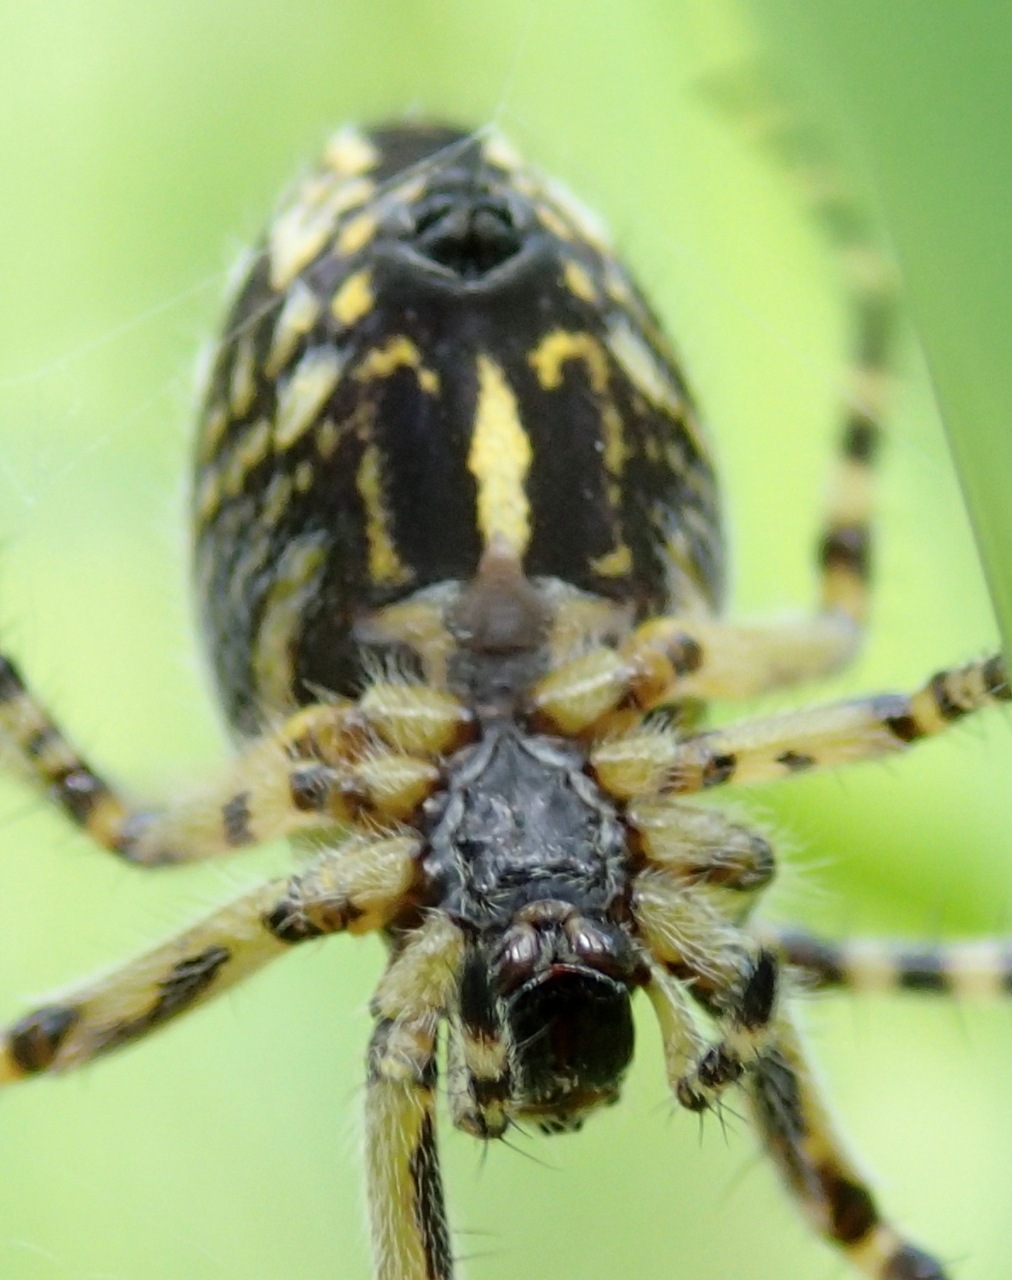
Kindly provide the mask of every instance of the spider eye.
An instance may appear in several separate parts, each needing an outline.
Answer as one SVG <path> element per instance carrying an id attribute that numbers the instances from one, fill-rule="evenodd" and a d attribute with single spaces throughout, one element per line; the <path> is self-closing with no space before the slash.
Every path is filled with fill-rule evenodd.
<path id="1" fill-rule="evenodd" d="M 633 1054 L 634 1034 L 629 991 L 625 984 L 588 968 L 555 966 L 522 986 L 508 1002 L 507 1011 L 517 1055 L 520 1093 L 536 1109 L 544 1108 L 560 1115 L 602 1102 L 614 1095 Z"/>

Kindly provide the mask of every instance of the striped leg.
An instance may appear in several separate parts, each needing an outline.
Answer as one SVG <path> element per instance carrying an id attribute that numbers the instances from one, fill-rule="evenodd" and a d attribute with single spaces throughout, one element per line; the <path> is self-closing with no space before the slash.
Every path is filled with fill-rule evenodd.
<path id="1" fill-rule="evenodd" d="M 695 1056 L 691 1066 L 675 1081 L 675 1093 L 680 1105 L 696 1112 L 712 1107 L 726 1087 L 740 1079 L 764 1048 L 774 1023 L 781 985 L 779 960 L 773 950 L 730 924 L 703 894 L 689 889 L 661 868 L 643 870 L 634 881 L 631 912 L 655 962 L 667 972 L 684 983 L 688 992 L 715 1023 L 720 1038 Z M 671 1005 L 672 993 L 657 988 L 648 992 L 664 1028 L 676 1026 L 679 1011 Z M 666 1054 L 669 1060 L 674 1050 L 666 1037 Z"/>
<path id="2" fill-rule="evenodd" d="M 177 1016 L 238 983 L 301 940 L 347 929 L 356 932 L 382 927 L 396 913 L 413 878 L 418 845 L 406 836 L 383 839 L 356 838 L 322 857 L 304 872 L 287 879 L 271 880 L 251 890 L 169 942 L 83 988 L 48 1001 L 0 1033 L 0 1084 L 44 1071 L 69 1069 L 148 1034 Z"/>
<path id="3" fill-rule="evenodd" d="M 942 994 L 959 998 L 996 998 L 1012 996 L 1012 939 L 1004 937 L 941 943 L 891 939 L 859 938 L 837 941 L 822 938 L 793 928 L 781 931 L 764 930 L 785 963 L 800 971 L 800 981 L 810 989 L 849 989 L 865 994 L 889 993 L 903 991 Z"/>
<path id="4" fill-rule="evenodd" d="M 442 916 L 433 916 L 398 956 L 383 978 L 372 1006 L 378 1020 L 369 1049 L 366 1106 L 366 1161 L 376 1280 L 452 1280 L 453 1267 L 435 1134 L 436 1037 L 440 1020 L 452 998 L 457 981 L 463 941 L 459 931 Z"/>
<path id="5" fill-rule="evenodd" d="M 843 667 L 856 651 L 858 630 L 853 621 L 837 611 L 768 623 L 738 625 L 715 619 L 657 618 L 641 625 L 618 651 L 603 645 L 563 662 L 534 686 L 529 700 L 537 723 L 545 730 L 568 735 L 610 732 L 624 723 L 623 712 L 631 707 L 640 713 L 664 704 L 689 699 L 742 699 L 819 678 Z"/>
<path id="6" fill-rule="evenodd" d="M 662 1025 L 670 1076 L 672 1056 L 683 1064 L 672 1084 L 680 1105 L 696 1111 L 712 1107 L 723 1090 L 740 1076 L 764 1045 L 778 999 L 779 966 L 775 952 L 732 927 L 746 916 L 757 895 L 773 877 L 774 859 L 770 844 L 759 834 L 727 819 L 723 814 L 663 799 L 640 801 L 629 806 L 625 814 L 647 864 L 634 881 L 632 911 L 655 960 L 648 992 Z M 687 990 L 717 1023 L 721 1039 L 700 1051 L 688 1054 L 695 1043 L 678 1009 L 679 989 L 667 990 L 657 975 L 661 968 L 685 982 Z"/>
<path id="7" fill-rule="evenodd" d="M 9 744 L 16 754 L 10 764 L 43 792 L 100 845 L 141 866 L 194 861 L 310 828 L 349 822 L 364 812 L 380 819 L 408 820 L 439 777 L 430 757 L 457 746 L 469 731 L 470 715 L 453 697 L 419 686 L 378 682 L 356 703 L 344 702 L 307 708 L 245 748 L 218 778 L 161 811 L 147 812 L 130 804 L 89 767 L 26 687 L 10 662 L 0 656 L 0 745 Z"/>
<path id="8" fill-rule="evenodd" d="M 832 767 L 895 753 L 912 743 L 939 732 L 966 715 L 987 706 L 1012 700 L 1004 660 L 998 655 L 938 674 L 911 695 L 883 695 L 745 723 L 679 740 L 670 731 L 645 729 L 600 744 L 589 756 L 599 782 L 614 797 L 623 800 L 659 793 L 689 793 L 733 782 L 749 783 L 770 781 L 818 767 Z"/>
<path id="9" fill-rule="evenodd" d="M 705 86 L 706 96 L 755 143 L 763 148 L 792 182 L 805 208 L 825 238 L 839 268 L 847 295 L 853 335 L 850 380 L 844 395 L 844 419 L 840 465 L 831 492 L 826 530 L 818 552 L 822 576 L 821 607 L 826 612 L 838 611 L 862 625 L 866 614 L 869 558 L 870 472 L 878 448 L 889 388 L 889 376 L 899 308 L 896 273 L 867 210 L 822 133 L 811 126 L 802 107 L 791 101 L 757 66 L 715 76 Z"/>
<path id="10" fill-rule="evenodd" d="M 716 1017 L 722 1033 L 721 1038 L 706 1049 L 689 1073 L 677 1083 L 676 1092 L 677 1101 L 688 1110 L 701 1111 L 712 1108 L 728 1085 L 737 1082 L 754 1063 L 765 1047 L 771 1033 L 780 989 L 780 972 L 777 958 L 771 950 L 761 948 L 745 956 L 740 982 L 729 991 L 718 990 L 705 997 L 706 1008 Z"/>
<path id="11" fill-rule="evenodd" d="M 849 1260 L 875 1280 L 947 1280 L 939 1262 L 903 1238 L 881 1216 L 868 1188 L 842 1151 L 806 1064 L 803 1051 L 794 1030 L 781 1020 L 775 1044 L 765 1052 L 745 1078 L 745 1086 L 763 1143 L 817 1232 L 844 1251 Z"/>
<path id="12" fill-rule="evenodd" d="M 454 1126 L 483 1140 L 500 1138 L 510 1125 L 508 1107 L 512 1094 L 512 1081 L 509 1040 L 489 978 L 489 954 L 473 944 L 467 950 L 461 966 L 456 1015 L 451 1023 L 448 1051 L 448 1079 L 451 1114 Z"/>

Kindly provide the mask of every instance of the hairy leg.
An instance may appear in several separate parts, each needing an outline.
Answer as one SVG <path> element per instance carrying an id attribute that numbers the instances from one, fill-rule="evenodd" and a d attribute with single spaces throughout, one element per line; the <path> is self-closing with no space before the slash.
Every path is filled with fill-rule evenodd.
<path id="1" fill-rule="evenodd" d="M 590 761 L 600 784 L 616 799 L 626 800 L 658 793 L 685 794 L 733 782 L 749 783 L 772 781 L 818 767 L 832 767 L 891 754 L 942 731 L 966 715 L 990 705 L 1012 701 L 1005 662 L 999 654 L 939 673 L 911 695 L 885 694 L 732 725 L 679 740 L 670 730 L 645 728 L 602 743 L 591 752 Z"/>
<path id="2" fill-rule="evenodd" d="M 463 946 L 462 934 L 443 916 L 433 916 L 400 952 L 381 981 L 372 1006 L 378 1021 L 369 1047 L 366 1104 L 366 1156 L 369 1206 L 377 1280 L 452 1280 L 453 1266 L 435 1134 L 436 1041 L 439 1024 L 455 990 Z"/>
<path id="3" fill-rule="evenodd" d="M 84 987 L 52 998 L 0 1032 L 0 1084 L 49 1070 L 66 1070 L 153 1032 L 172 1019 L 245 979 L 302 940 L 348 929 L 359 932 L 382 927 L 396 911 L 413 879 L 418 846 L 409 836 L 384 839 L 354 838 L 338 849 L 325 854 L 302 873 L 288 878 L 272 880 L 253 888 L 170 941 Z"/>
<path id="4" fill-rule="evenodd" d="M 797 1034 L 782 1017 L 775 1038 L 744 1079 L 757 1127 L 766 1148 L 815 1230 L 845 1253 L 849 1260 L 875 1280 L 947 1280 L 939 1262 L 906 1239 L 881 1216 L 872 1194 L 843 1151 L 814 1084 Z"/>
<path id="5" fill-rule="evenodd" d="M 0 654 L 0 742 L 12 751 L 5 764 L 40 790 L 96 842 L 133 863 L 147 866 L 198 860 L 308 829 L 351 822 L 363 813 L 372 818 L 407 820 L 438 778 L 432 758 L 459 745 L 470 730 L 470 714 L 451 696 L 417 685 L 377 680 L 357 703 L 342 701 L 305 708 L 268 734 L 247 744 L 216 778 L 158 811 L 134 805 L 93 770 L 26 686 L 11 663 Z"/>

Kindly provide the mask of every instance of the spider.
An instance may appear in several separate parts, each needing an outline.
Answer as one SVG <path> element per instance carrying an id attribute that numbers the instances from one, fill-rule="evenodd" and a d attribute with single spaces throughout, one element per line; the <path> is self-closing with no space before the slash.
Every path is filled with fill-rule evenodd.
<path id="1" fill-rule="evenodd" d="M 775 853 L 764 835 L 691 797 L 730 783 L 759 783 L 901 751 L 985 706 L 1012 699 L 1000 655 L 941 672 L 910 694 L 885 694 L 707 730 L 700 723 L 706 700 L 744 698 L 837 671 L 856 653 L 865 619 L 870 550 L 870 474 L 879 443 L 894 301 L 858 221 L 830 203 L 823 208 L 851 261 L 858 345 L 835 485 L 818 554 L 822 597 L 808 617 L 746 626 L 721 618 L 724 547 L 714 469 L 693 396 L 655 316 L 590 214 L 520 159 L 498 133 L 405 123 L 337 134 L 314 172 L 284 200 L 237 289 L 209 375 L 197 441 L 193 506 L 196 585 L 218 693 L 238 744 L 232 765 L 197 793 L 155 811 L 131 804 L 87 765 L 5 657 L 0 662 L 0 722 L 31 778 L 96 843 L 138 867 L 186 863 L 289 835 L 309 851 L 296 873 L 266 881 L 121 970 L 28 1012 L 0 1036 L 0 1081 L 65 1070 L 144 1036 L 307 940 L 335 933 L 383 932 L 390 958 L 370 1005 L 375 1023 L 367 1054 L 366 1167 L 377 1280 L 450 1280 L 454 1271 L 434 1130 L 437 1060 L 445 1036 L 445 1084 L 453 1124 L 487 1143 L 524 1124 L 551 1134 L 577 1130 L 593 1110 L 616 1102 L 633 1050 L 632 997 L 642 988 L 659 1021 L 673 1098 L 692 1113 L 718 1110 L 729 1089 L 743 1092 L 764 1145 L 814 1228 L 877 1280 L 943 1280 L 942 1265 L 890 1225 L 832 1130 L 791 1016 L 796 986 L 882 983 L 939 990 L 1009 982 L 1012 963 L 1000 949 L 860 949 L 755 924 L 752 913 L 775 874 Z"/>

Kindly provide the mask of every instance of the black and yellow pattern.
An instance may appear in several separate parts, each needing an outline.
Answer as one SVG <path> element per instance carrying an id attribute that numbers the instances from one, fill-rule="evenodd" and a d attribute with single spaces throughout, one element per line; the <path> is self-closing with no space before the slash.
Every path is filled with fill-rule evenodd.
<path id="1" fill-rule="evenodd" d="M 1012 940 L 1001 937 L 938 942 L 872 938 L 824 939 L 797 929 L 786 929 L 770 936 L 785 961 L 796 968 L 800 982 L 813 989 L 847 989 L 862 994 L 890 994 L 900 992 L 944 995 L 958 999 L 994 999 L 1012 995 Z"/>
<path id="2" fill-rule="evenodd" d="M 357 694 L 370 614 L 436 584 L 469 582 L 490 545 L 505 547 L 531 577 L 550 577 L 631 608 L 636 616 L 721 599 L 723 562 L 714 480 L 692 397 L 648 306 L 584 214 L 519 160 L 497 134 L 471 136 L 447 127 L 396 127 L 340 136 L 278 214 L 232 307 L 207 390 L 199 440 L 195 497 L 198 588 L 222 694 L 234 726 L 245 734 L 314 697 L 317 688 Z"/>
<path id="3" fill-rule="evenodd" d="M 762 1141 L 814 1228 L 874 1280 L 946 1280 L 942 1265 L 890 1226 L 832 1130 L 790 1018 L 792 998 L 810 986 L 996 995 L 1012 992 L 1012 946 L 1007 939 L 945 946 L 826 940 L 756 924 L 753 913 L 778 869 L 768 836 L 691 799 L 701 789 L 767 781 L 898 752 L 1012 696 L 1000 655 L 939 672 L 911 694 L 882 694 L 709 729 L 698 725 L 708 699 L 744 699 L 840 669 L 855 653 L 865 621 L 871 552 L 872 472 L 884 411 L 896 290 L 863 222 L 797 147 L 791 163 L 846 266 L 856 343 L 834 482 L 815 559 L 820 591 L 810 612 L 779 622 L 737 623 L 721 617 L 724 552 L 713 469 L 689 386 L 648 306 L 589 216 L 492 133 L 416 124 L 343 131 L 282 205 L 245 270 L 210 370 L 197 443 L 194 510 L 196 584 L 221 701 L 240 746 L 218 777 L 162 806 L 138 805 L 100 777 L 0 655 L 0 734 L 18 771 L 100 845 L 142 868 L 212 857 L 286 835 L 311 845 L 314 857 L 294 874 L 264 882 L 119 971 L 45 1001 L 0 1033 L 0 1084 L 75 1066 L 148 1035 L 306 940 L 380 930 L 391 955 L 374 997 L 366 1073 L 367 1179 L 377 1280 L 452 1280 L 455 1268 L 434 1128 L 441 1028 L 452 1123 L 486 1142 L 521 1124 L 562 1134 L 617 1098 L 633 1049 L 632 995 L 643 988 L 659 1020 L 671 1094 L 685 1110 L 719 1111 L 730 1089 L 744 1089 Z M 791 138 L 751 104 L 762 134 L 785 153 Z"/>

